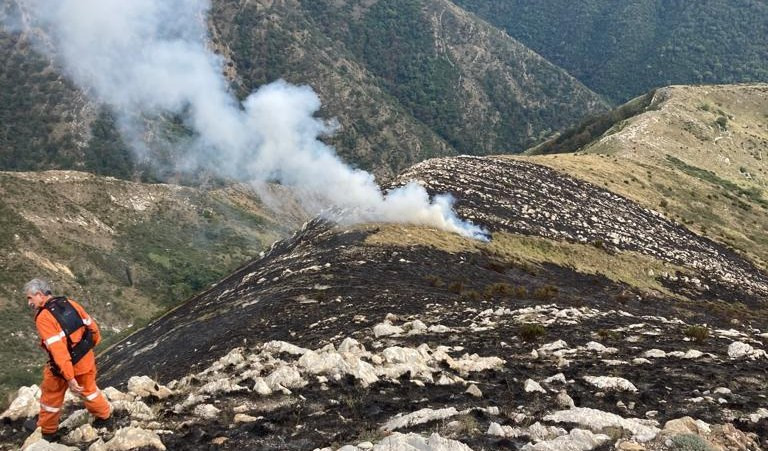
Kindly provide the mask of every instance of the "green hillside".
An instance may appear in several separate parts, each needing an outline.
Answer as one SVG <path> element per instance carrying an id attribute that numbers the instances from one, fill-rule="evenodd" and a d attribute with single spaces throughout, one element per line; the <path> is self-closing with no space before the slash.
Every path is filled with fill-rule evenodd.
<path id="1" fill-rule="evenodd" d="M 237 186 L 206 190 L 169 185 L 128 182 L 75 171 L 46 171 L 42 172 L 0 172 L 0 333 L 9 338 L 0 353 L 0 394 L 19 384 L 38 383 L 40 363 L 45 357 L 38 347 L 34 325 L 20 287 L 32 277 L 43 277 L 53 282 L 56 294 L 66 294 L 82 302 L 98 321 L 109 341 L 146 324 L 148 320 L 193 295 L 257 255 L 271 243 L 289 232 L 301 218 L 284 212 L 279 216 L 269 213 L 249 189 Z"/>
<path id="2" fill-rule="evenodd" d="M 525 0 L 494 1 L 486 0 L 455 0 L 462 6 L 504 29 L 512 36 L 569 72 L 593 90 L 617 102 L 622 102 L 655 87 L 673 84 L 722 83 L 768 80 L 768 3 L 762 0 L 705 0 L 694 2 L 679 0 L 612 1 L 608 0 L 548 0 L 533 2 Z"/>
<path id="3" fill-rule="evenodd" d="M 323 101 L 322 117 L 339 121 L 337 134 L 327 139 L 349 163 L 387 177 L 414 163 L 433 156 L 519 152 L 551 134 L 607 107 L 602 98 L 560 69 L 494 27 L 445 0 L 401 0 L 382 2 L 333 1 L 255 2 L 240 0 L 213 0 L 209 23 L 213 49 L 226 60 L 225 73 L 241 99 L 264 84 L 282 78 L 292 83 L 312 85 Z M 27 35 L 0 30 L 0 59 L 8 62 L 0 70 L 0 170 L 75 169 L 125 178 L 166 180 L 176 174 L 154 174 L 132 161 L 109 112 L 70 84 L 51 61 L 33 52 Z M 161 136 L 180 132 L 178 118 L 159 124 L 146 136 Z M 155 158 L 166 159 L 168 150 L 150 141 Z"/>

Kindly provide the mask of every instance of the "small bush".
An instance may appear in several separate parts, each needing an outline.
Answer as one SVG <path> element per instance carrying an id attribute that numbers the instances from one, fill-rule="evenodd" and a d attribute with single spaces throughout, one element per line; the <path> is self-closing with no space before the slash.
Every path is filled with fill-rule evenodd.
<path id="1" fill-rule="evenodd" d="M 539 300 L 546 301 L 550 300 L 556 297 L 559 292 L 558 288 L 551 285 L 545 285 L 547 286 L 540 287 L 535 290 L 533 294 L 534 298 Z"/>
<path id="2" fill-rule="evenodd" d="M 704 326 L 688 326 L 684 331 L 684 335 L 698 342 L 702 342 L 709 338 L 709 330 Z"/>
<path id="3" fill-rule="evenodd" d="M 504 274 L 509 268 L 510 265 L 507 263 L 495 260 L 491 260 L 484 266 L 488 269 L 498 273 Z"/>
<path id="4" fill-rule="evenodd" d="M 597 332 L 598 336 L 603 340 L 614 340 L 619 338 L 620 337 L 620 333 L 609 329 L 599 329 Z"/>
<path id="5" fill-rule="evenodd" d="M 727 127 L 728 118 L 724 116 L 719 116 L 715 121 L 715 122 L 720 128 L 724 130 L 728 128 Z"/>
<path id="6" fill-rule="evenodd" d="M 628 303 L 632 298 L 632 294 L 629 292 L 623 291 L 617 295 L 615 299 L 619 304 L 624 305 Z"/>
<path id="7" fill-rule="evenodd" d="M 673 437 L 670 441 L 671 443 L 668 449 L 671 451 L 714 451 L 705 440 L 697 435 L 691 434 L 681 434 Z"/>
<path id="8" fill-rule="evenodd" d="M 425 277 L 425 279 L 430 286 L 438 288 L 441 288 L 445 286 L 445 283 L 443 279 L 438 276 L 430 275 Z"/>
<path id="9" fill-rule="evenodd" d="M 457 282 L 452 282 L 448 287 L 448 289 L 452 292 L 457 294 L 461 294 L 464 290 L 465 285 L 464 284 L 464 283 L 460 281 L 455 281 Z"/>
<path id="10" fill-rule="evenodd" d="M 515 290 L 513 286 L 507 283 L 495 283 L 485 287 L 484 292 L 485 297 L 505 296 L 511 296 L 515 294 Z"/>
<path id="11" fill-rule="evenodd" d="M 469 290 L 461 293 L 461 299 L 467 301 L 478 302 L 483 300 L 483 298 L 482 294 L 475 290 Z"/>
<path id="12" fill-rule="evenodd" d="M 518 333 L 522 340 L 528 342 L 534 341 L 541 337 L 545 335 L 547 331 L 545 327 L 540 324 L 532 323 L 526 323 L 519 327 Z"/>

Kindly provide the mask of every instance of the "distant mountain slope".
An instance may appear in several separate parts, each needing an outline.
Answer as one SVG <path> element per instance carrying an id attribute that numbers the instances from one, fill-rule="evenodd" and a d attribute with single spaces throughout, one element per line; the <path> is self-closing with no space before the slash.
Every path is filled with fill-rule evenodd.
<path id="1" fill-rule="evenodd" d="M 287 232 L 297 219 L 270 215 L 249 190 L 236 187 L 202 190 L 169 185 L 138 184 L 71 171 L 51 171 L 39 173 L 18 173 L 0 172 L 0 332 L 7 338 L 0 357 L 6 364 L 0 366 L 0 389 L 5 390 L 21 381 L 37 381 L 40 362 L 43 358 L 37 346 L 36 334 L 20 287 L 33 276 L 52 279 L 57 294 L 67 294 L 81 301 L 100 323 L 107 338 L 133 325 L 137 327 L 153 316 L 197 292 L 249 259 L 254 257 L 271 242 Z"/>
<path id="2" fill-rule="evenodd" d="M 607 109 L 601 98 L 563 71 L 510 37 L 445 0 L 402 0 L 382 2 L 332 1 L 293 2 L 215 0 L 209 20 L 213 48 L 228 61 L 225 72 L 240 97 L 266 83 L 282 77 L 295 84 L 309 84 L 319 93 L 324 105 L 321 116 L 338 119 L 338 133 L 329 139 L 348 162 L 383 175 L 392 175 L 414 163 L 433 156 L 506 152 L 519 152 L 558 129 L 577 123 L 582 118 Z M 9 62 L 0 69 L 0 92 L 4 100 L 0 106 L 0 168 L 22 170 L 69 168 L 128 178 L 140 176 L 167 179 L 169 174 L 155 174 L 132 161 L 117 133 L 112 117 L 71 85 L 58 73 L 54 64 L 33 52 L 26 35 L 0 31 L 0 59 Z M 12 13 L 17 0 L 0 2 L 0 17 Z"/>
<path id="3" fill-rule="evenodd" d="M 768 4 L 757 0 L 730 1 L 726 0 L 708 0 L 696 2 L 673 0 L 645 0 L 632 2 L 605 0 L 549 0 L 533 2 L 525 0 L 496 1 L 492 0 L 455 0 L 458 4 L 486 19 L 554 63 L 564 68 L 591 89 L 618 102 L 623 102 L 652 88 L 671 84 L 728 83 L 751 81 L 768 81 Z"/>
<path id="4" fill-rule="evenodd" d="M 695 231 L 732 247 L 757 262 L 763 268 L 768 267 L 768 195 L 765 190 L 768 185 L 768 125 L 768 84 L 753 85 L 675 86 L 656 90 L 648 106 L 637 110 L 637 114 L 609 125 L 608 130 L 603 133 L 604 127 L 594 130 L 594 137 L 585 132 L 584 139 L 547 143 L 536 148 L 532 152 L 545 148 L 550 152 L 567 152 L 555 155 L 535 157 L 534 161 L 554 167 L 628 197 L 647 207 L 656 209 Z M 578 136 L 580 131 L 562 133 L 568 136 Z"/>

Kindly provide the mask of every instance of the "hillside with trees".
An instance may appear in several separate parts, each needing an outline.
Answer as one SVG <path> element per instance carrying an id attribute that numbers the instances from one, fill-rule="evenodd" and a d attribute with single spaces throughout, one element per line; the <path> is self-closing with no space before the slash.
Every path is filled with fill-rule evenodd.
<path id="1" fill-rule="evenodd" d="M 591 89 L 618 103 L 641 94 L 652 88 L 674 84 L 729 83 L 768 80 L 768 3 L 761 0 L 707 0 L 696 2 L 676 0 L 645 0 L 637 1 L 581 0 L 577 1 L 551 0 L 532 2 L 524 0 L 493 1 L 485 0 L 456 0 L 456 3 L 505 30 L 513 37 L 569 72 Z"/>
<path id="2" fill-rule="evenodd" d="M 209 18 L 211 47 L 225 59 L 224 71 L 240 99 L 265 84 L 281 78 L 295 84 L 312 86 L 324 103 L 320 115 L 339 124 L 335 135 L 327 138 L 346 161 L 387 177 L 414 163 L 434 156 L 519 152 L 554 132 L 608 108 L 603 99 L 562 70 L 500 31 L 446 0 L 400 0 L 384 2 L 330 1 L 273 2 L 269 1 L 213 0 Z M 53 61 L 34 52 L 30 37 L 41 30 L 13 31 L 0 31 L 0 58 L 9 63 L 0 68 L 0 120 L 0 170 L 74 169 L 140 180 L 174 180 L 177 174 L 153 171 L 133 159 L 119 135 L 113 115 L 69 83 Z M 155 124 L 151 136 L 184 135 L 182 119 L 170 117 L 166 123 Z M 154 143 L 147 143 L 155 152 L 152 160 L 169 161 L 168 149 Z M 0 3 L 0 16 L 13 14 L 15 0 Z"/>

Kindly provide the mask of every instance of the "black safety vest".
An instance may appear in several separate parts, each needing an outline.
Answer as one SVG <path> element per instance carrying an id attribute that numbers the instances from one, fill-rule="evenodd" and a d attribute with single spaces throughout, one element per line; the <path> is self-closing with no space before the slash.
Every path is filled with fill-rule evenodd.
<path id="1" fill-rule="evenodd" d="M 49 311 L 57 321 L 65 334 L 66 338 L 67 346 L 73 366 L 84 357 L 94 346 L 91 330 L 85 325 L 82 318 L 78 312 L 71 304 L 66 297 L 57 297 L 51 299 L 41 308 L 37 311 L 36 318 L 44 309 Z M 54 361 L 52 353 L 46 348 L 49 355 L 49 362 L 52 371 L 55 375 L 60 376 L 60 370 Z M 78 343 L 72 343 L 71 335 L 81 327 L 85 328 L 82 337 Z"/>

